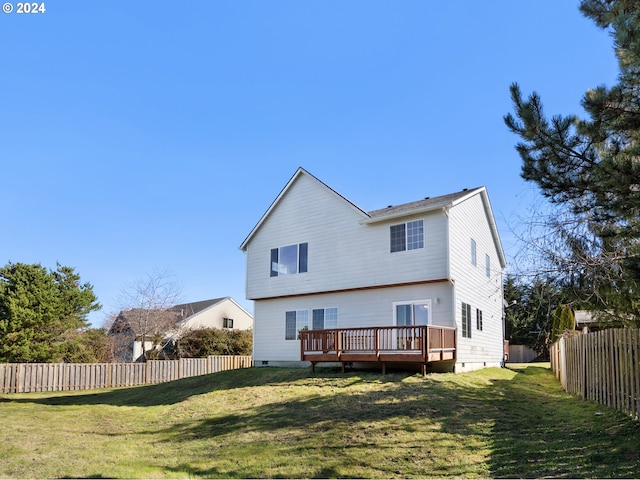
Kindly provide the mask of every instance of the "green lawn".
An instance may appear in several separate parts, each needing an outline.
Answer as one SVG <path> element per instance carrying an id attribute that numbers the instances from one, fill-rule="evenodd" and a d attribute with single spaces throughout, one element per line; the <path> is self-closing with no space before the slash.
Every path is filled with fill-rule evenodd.
<path id="1" fill-rule="evenodd" d="M 16 394 L 0 396 L 0 414 L 3 440 L 0 446 L 0 478 L 101 477 L 154 478 L 217 477 L 375 477 L 379 478 L 402 477 L 640 477 L 640 425 L 623 415 L 564 393 L 547 367 L 532 365 L 515 369 L 490 369 L 464 374 L 437 374 L 426 377 L 410 373 L 349 372 L 318 369 L 315 374 L 299 369 L 258 368 L 225 372 L 158 385 L 77 393 Z"/>

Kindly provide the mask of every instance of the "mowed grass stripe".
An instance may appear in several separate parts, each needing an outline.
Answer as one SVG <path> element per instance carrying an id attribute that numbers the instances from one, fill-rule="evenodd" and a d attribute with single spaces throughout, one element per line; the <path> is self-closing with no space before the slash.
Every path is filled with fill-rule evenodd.
<path id="1" fill-rule="evenodd" d="M 549 369 L 535 364 L 514 369 L 487 369 L 471 373 L 422 376 L 410 373 L 348 372 L 320 368 L 314 375 L 303 369 L 257 368 L 225 372 L 158 385 L 100 391 L 1 395 L 0 412 L 4 435 L 0 448 L 0 477 L 27 478 L 93 477 L 154 478 L 220 477 L 229 478 L 289 478 L 338 477 L 361 478 L 428 477 L 640 477 L 640 425 L 619 413 L 565 394 Z"/>

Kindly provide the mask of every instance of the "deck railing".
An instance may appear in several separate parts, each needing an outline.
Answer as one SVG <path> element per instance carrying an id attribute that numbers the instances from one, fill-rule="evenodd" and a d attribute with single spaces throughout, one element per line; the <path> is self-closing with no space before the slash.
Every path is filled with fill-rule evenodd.
<path id="1" fill-rule="evenodd" d="M 301 348 L 301 360 L 312 362 L 312 366 L 318 362 L 352 362 L 356 361 L 371 362 L 417 362 L 422 363 L 455 359 L 456 349 L 456 328 L 427 325 L 415 325 L 413 326 L 365 327 L 357 328 L 343 328 L 319 330 L 304 330 L 300 332 Z"/>

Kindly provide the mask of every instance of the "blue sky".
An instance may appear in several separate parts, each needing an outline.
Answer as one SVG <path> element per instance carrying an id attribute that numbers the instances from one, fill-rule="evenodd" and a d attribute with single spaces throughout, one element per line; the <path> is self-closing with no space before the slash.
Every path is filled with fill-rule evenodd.
<path id="1" fill-rule="evenodd" d="M 105 309 L 90 318 L 99 327 L 107 314 L 117 310 L 120 291 L 152 271 L 168 270 L 182 283 L 184 302 L 230 295 L 251 312 L 244 295 L 245 257 L 238 247 L 300 165 L 366 211 L 483 185 L 487 186 L 508 259 L 518 248 L 512 232 L 537 196 L 519 177 L 520 161 L 514 148 L 516 140 L 501 120 L 511 109 L 508 86 L 516 80 L 524 92 L 538 91 L 548 113 L 581 113 L 580 100 L 586 89 L 615 82 L 617 69 L 610 37 L 578 12 L 578 2 L 547 0 L 527 2 L 509 0 L 448 2 L 430 0 L 376 1 L 191 0 L 187 2 L 46 0 L 44 14 L 15 14 L 0 14 L 0 177 L 2 189 L 0 265 L 10 262 L 38 263 L 53 269 L 57 262 L 74 267 L 91 285 Z"/>

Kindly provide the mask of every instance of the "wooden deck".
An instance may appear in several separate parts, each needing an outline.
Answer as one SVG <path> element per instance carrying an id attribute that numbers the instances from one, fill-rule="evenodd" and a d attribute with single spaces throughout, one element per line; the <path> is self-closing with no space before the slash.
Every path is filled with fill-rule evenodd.
<path id="1" fill-rule="evenodd" d="M 421 364 L 423 373 L 425 372 L 427 363 L 456 359 L 456 328 L 416 324 L 415 326 L 403 326 L 348 328 L 317 330 L 304 330 L 300 332 L 301 348 L 301 360 L 311 362 L 312 372 L 317 362 L 340 362 L 344 371 L 345 364 L 353 362 L 371 362 L 380 363 L 385 374 L 387 363 L 406 363 Z"/>

